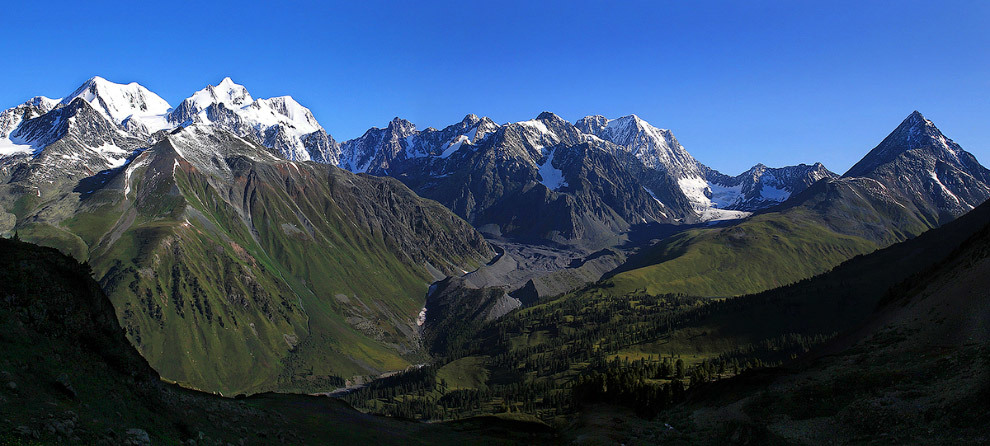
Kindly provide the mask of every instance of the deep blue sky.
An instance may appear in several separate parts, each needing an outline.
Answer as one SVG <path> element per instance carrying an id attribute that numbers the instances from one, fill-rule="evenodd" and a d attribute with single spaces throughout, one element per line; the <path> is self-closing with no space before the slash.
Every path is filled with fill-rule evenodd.
<path id="1" fill-rule="evenodd" d="M 670 128 L 696 159 L 732 175 L 760 162 L 773 166 L 819 161 L 841 174 L 916 108 L 981 161 L 990 165 L 990 2 L 682 1 L 639 2 L 349 2 L 339 5 L 299 2 L 171 2 L 151 6 L 138 2 L 13 2 L 4 7 L 0 107 L 10 107 L 36 95 L 63 97 L 94 74 L 119 83 L 138 81 L 175 105 L 195 91 L 228 75 L 258 98 L 289 94 L 310 108 L 333 137 L 344 141 L 400 115 L 422 128 L 458 122 L 466 113 L 486 114 L 498 122 L 526 120 L 547 109 L 572 122 L 589 113 L 615 117 L 635 113 L 659 127 Z"/>

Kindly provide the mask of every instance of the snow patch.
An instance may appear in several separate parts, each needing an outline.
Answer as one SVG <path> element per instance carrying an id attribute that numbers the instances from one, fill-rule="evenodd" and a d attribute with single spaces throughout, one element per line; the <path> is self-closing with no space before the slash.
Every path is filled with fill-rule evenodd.
<path id="1" fill-rule="evenodd" d="M 122 166 L 127 163 L 127 159 L 131 152 L 111 144 L 106 144 L 99 147 L 89 148 L 88 149 L 98 153 L 101 157 L 105 159 L 111 168 L 117 168 Z"/>
<path id="2" fill-rule="evenodd" d="M 20 144 L 11 140 L 10 138 L 2 138 L 0 141 L 0 156 L 4 157 L 19 154 L 30 154 L 34 152 L 34 149 L 31 144 Z"/>
<path id="3" fill-rule="evenodd" d="M 935 171 L 930 172 L 930 176 L 934 181 L 940 187 L 944 194 L 954 200 L 958 205 L 962 201 L 944 185 L 937 176 Z"/>
<path id="4" fill-rule="evenodd" d="M 470 144 L 470 138 L 466 135 L 461 135 L 450 141 L 449 141 L 444 151 L 440 154 L 440 158 L 447 158 L 458 150 L 465 143 Z"/>
<path id="5" fill-rule="evenodd" d="M 771 200 L 779 202 L 782 202 L 788 199 L 790 195 L 790 192 L 786 190 L 777 188 L 773 186 L 770 186 L 764 183 L 762 186 L 760 193 L 762 198 L 765 200 Z"/>
<path id="6" fill-rule="evenodd" d="M 549 190 L 555 191 L 568 185 L 561 170 L 554 167 L 552 163 L 554 156 L 554 152 L 550 152 L 545 162 L 539 166 L 538 172 L 541 178 L 541 183 L 545 185 Z"/>
<path id="7" fill-rule="evenodd" d="M 643 189 L 658 203 L 662 205 L 663 205 L 662 201 L 658 199 L 654 192 L 650 189 L 643 185 Z"/>
<path id="8" fill-rule="evenodd" d="M 523 121 L 519 122 L 518 124 L 534 129 L 538 132 L 542 134 L 551 134 L 550 130 L 546 127 L 544 123 L 538 120 L 534 119 L 533 120 Z"/>
<path id="9" fill-rule="evenodd" d="M 643 189 L 660 205 L 665 207 L 664 203 L 656 197 L 655 193 L 650 189 L 644 186 L 643 185 Z M 666 218 L 668 216 L 665 212 L 661 211 L 661 215 Z M 642 222 L 646 223 L 645 218 Z"/>
<path id="10" fill-rule="evenodd" d="M 131 189 L 131 184 L 130 179 L 133 172 L 140 167 L 148 163 L 149 157 L 145 157 L 139 161 L 131 164 L 125 171 L 125 187 L 124 192 L 125 198 Z"/>

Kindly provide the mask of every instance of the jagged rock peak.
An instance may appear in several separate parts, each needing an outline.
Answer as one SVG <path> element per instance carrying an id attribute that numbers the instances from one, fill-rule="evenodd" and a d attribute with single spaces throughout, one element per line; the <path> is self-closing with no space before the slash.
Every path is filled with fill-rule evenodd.
<path id="1" fill-rule="evenodd" d="M 461 123 L 465 124 L 468 126 L 472 126 L 476 124 L 482 120 L 475 114 L 471 113 L 469 113 L 462 119 Z"/>
<path id="2" fill-rule="evenodd" d="M 400 135 L 407 136 L 415 132 L 416 128 L 415 124 L 407 120 L 398 117 L 394 117 L 388 124 L 387 129 L 391 132 Z"/>
<path id="3" fill-rule="evenodd" d="M 561 118 L 557 115 L 551 112 L 547 111 L 543 111 L 538 115 L 536 119 L 541 121 L 554 122 L 567 122 Z"/>
<path id="4" fill-rule="evenodd" d="M 578 120 L 575 124 L 575 126 L 585 133 L 589 134 L 596 135 L 608 125 L 609 120 L 604 115 L 589 115 L 591 116 L 586 116 Z"/>

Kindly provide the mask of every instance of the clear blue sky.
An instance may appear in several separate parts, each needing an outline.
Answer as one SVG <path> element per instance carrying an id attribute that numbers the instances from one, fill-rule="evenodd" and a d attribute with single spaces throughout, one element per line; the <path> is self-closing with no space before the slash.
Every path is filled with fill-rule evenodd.
<path id="1" fill-rule="evenodd" d="M 175 105 L 195 91 L 228 75 L 258 98 L 289 94 L 310 108 L 335 139 L 347 140 L 400 115 L 422 128 L 458 122 L 466 113 L 486 114 L 498 122 L 526 120 L 547 109 L 572 122 L 589 113 L 615 117 L 635 113 L 659 127 L 670 128 L 696 159 L 733 175 L 758 162 L 774 166 L 820 161 L 841 174 L 916 108 L 984 163 L 990 164 L 990 2 L 678 1 L 631 2 L 390 2 L 352 1 L 334 5 L 312 2 L 169 2 L 151 6 L 140 2 L 11 2 L 4 7 L 0 107 L 10 107 L 34 95 L 64 96 L 94 74 L 116 82 L 139 82 Z"/>

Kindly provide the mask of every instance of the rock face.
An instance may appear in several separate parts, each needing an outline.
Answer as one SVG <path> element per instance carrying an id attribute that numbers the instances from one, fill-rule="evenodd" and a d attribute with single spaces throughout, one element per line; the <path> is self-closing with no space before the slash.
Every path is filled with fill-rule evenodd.
<path id="1" fill-rule="evenodd" d="M 395 119 L 384 129 L 370 129 L 363 137 L 343 143 L 342 165 L 350 170 L 396 177 L 422 196 L 437 200 L 482 230 L 494 236 L 506 236 L 522 240 L 570 243 L 578 241 L 592 245 L 640 223 L 672 220 L 666 205 L 653 197 L 623 166 L 616 156 L 620 151 L 615 145 L 586 134 L 552 113 L 546 112 L 532 120 L 496 126 L 490 119 L 469 115 L 460 122 L 440 130 L 430 129 L 419 131 L 406 121 Z"/>
<path id="2" fill-rule="evenodd" d="M 99 172 L 121 167 L 139 149 L 146 145 L 145 141 L 124 131 L 80 97 L 67 104 L 63 104 L 42 115 L 23 121 L 10 136 L 27 148 L 1 161 L 8 168 L 13 180 L 31 183 L 42 193 L 52 190 L 52 186 L 89 177 Z"/>
<path id="3" fill-rule="evenodd" d="M 790 196 L 801 192 L 819 180 L 827 178 L 836 178 L 837 175 L 828 170 L 820 162 L 813 165 L 803 164 L 778 168 L 771 168 L 759 163 L 747 171 L 735 177 L 728 176 L 702 165 L 711 191 L 711 201 L 714 206 L 723 209 L 754 212 L 774 206 L 787 200 Z"/>
<path id="4" fill-rule="evenodd" d="M 876 147 L 844 174 L 843 178 L 869 178 L 884 185 L 887 193 L 914 208 L 922 219 L 938 224 L 956 217 L 980 204 L 990 196 L 990 172 L 977 162 L 976 158 L 950 139 L 944 136 L 934 124 L 916 110 Z"/>
<path id="5" fill-rule="evenodd" d="M 704 175 L 699 164 L 681 145 L 670 130 L 657 128 L 635 115 L 631 115 L 611 120 L 607 119 L 603 116 L 597 115 L 579 119 L 575 125 L 582 131 L 618 145 L 646 168 L 669 176 L 676 184 L 681 193 L 695 210 L 702 211 L 711 207 Z"/>

